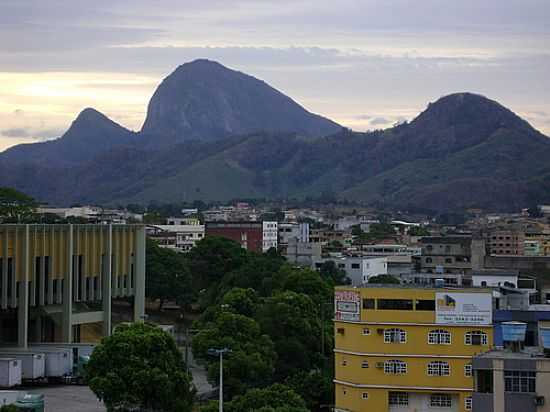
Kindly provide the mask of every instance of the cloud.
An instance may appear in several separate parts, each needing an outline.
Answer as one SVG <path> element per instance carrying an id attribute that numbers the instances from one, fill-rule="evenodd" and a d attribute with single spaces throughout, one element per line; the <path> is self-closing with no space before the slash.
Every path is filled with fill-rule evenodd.
<path id="1" fill-rule="evenodd" d="M 6 137 L 15 138 L 25 138 L 30 137 L 29 131 L 27 129 L 23 128 L 10 128 L 12 129 L 7 129 L 0 131 L 0 135 L 1 134 Z"/>
<path id="2" fill-rule="evenodd" d="M 386 125 L 391 123 L 392 121 L 389 119 L 382 117 L 376 117 L 369 122 L 370 124 L 375 126 L 380 125 Z"/>

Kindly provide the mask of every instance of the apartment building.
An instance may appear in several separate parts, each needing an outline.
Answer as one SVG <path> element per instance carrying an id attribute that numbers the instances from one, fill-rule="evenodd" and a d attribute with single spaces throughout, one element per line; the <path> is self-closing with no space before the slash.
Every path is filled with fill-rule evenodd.
<path id="1" fill-rule="evenodd" d="M 238 221 L 234 222 L 206 222 L 205 227 L 205 236 L 216 236 L 230 239 L 240 244 L 244 248 L 251 251 L 260 252 L 264 252 L 272 248 L 277 248 L 278 231 L 277 226 L 277 222 L 269 222 L 253 221 L 251 222 Z"/>
<path id="2" fill-rule="evenodd" d="M 525 235 L 523 231 L 519 230 L 505 229 L 496 229 L 488 232 L 486 236 L 487 247 L 489 255 L 524 255 L 524 245 Z"/>
<path id="3" fill-rule="evenodd" d="M 422 255 L 419 259 L 420 267 L 421 271 L 427 272 L 454 273 L 468 273 L 472 270 L 471 255 L 471 247 L 472 239 L 468 236 L 444 236 L 440 237 L 425 237 L 420 240 L 422 248 Z"/>
<path id="4" fill-rule="evenodd" d="M 387 258 L 383 257 L 377 257 L 371 258 L 367 257 L 345 256 L 333 256 L 329 257 L 316 257 L 312 259 L 312 269 L 319 270 L 326 261 L 333 261 L 338 269 L 345 271 L 347 277 L 350 279 L 353 286 L 360 286 L 368 282 L 369 278 L 375 276 L 388 274 L 388 269 Z"/>
<path id="5" fill-rule="evenodd" d="M 335 412 L 386 411 L 413 411 L 417 412 L 452 411 L 457 412 L 470 411 L 472 407 L 472 356 L 490 350 L 493 340 L 492 315 L 492 297 L 489 289 L 454 289 L 375 285 L 361 288 L 339 287 L 335 289 Z"/>
<path id="6" fill-rule="evenodd" d="M 88 342 L 104 335 L 110 335 L 112 327 L 112 299 L 133 297 L 133 317 L 136 321 L 144 318 L 145 280 L 145 232 L 143 226 L 137 225 L 0 225 L 0 344 L 27 347 L 28 342 Z"/>
<path id="7" fill-rule="evenodd" d="M 481 412 L 550 412 L 550 322 L 539 322 L 538 330 L 541 340 L 535 342 L 535 346 L 525 346 L 527 323 L 515 321 L 501 323 L 502 337 L 505 344 L 497 349 L 475 356 L 473 362 L 475 389 L 473 396 L 473 410 Z"/>
<path id="8" fill-rule="evenodd" d="M 182 225 L 170 223 L 166 225 L 147 225 L 147 236 L 152 239 L 158 242 L 159 246 L 182 252 L 189 252 L 195 245 L 199 241 L 205 236 L 205 226 L 198 224 Z"/>

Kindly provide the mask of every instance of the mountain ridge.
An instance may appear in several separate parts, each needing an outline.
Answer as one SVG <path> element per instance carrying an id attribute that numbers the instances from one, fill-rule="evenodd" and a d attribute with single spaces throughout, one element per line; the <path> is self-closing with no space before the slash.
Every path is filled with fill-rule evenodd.
<path id="1" fill-rule="evenodd" d="M 410 122 L 387 129 L 364 133 L 354 132 L 331 122 L 334 133 L 307 134 L 300 130 L 281 131 L 273 125 L 286 111 L 273 112 L 267 127 L 251 127 L 248 132 L 231 133 L 227 130 L 201 138 L 202 128 L 196 129 L 197 137 L 185 137 L 150 126 L 137 133 L 127 130 L 93 108 L 84 109 L 61 138 L 54 141 L 22 146 L 0 154 L 0 185 L 13 186 L 43 200 L 56 204 L 85 203 L 125 203 L 174 202 L 198 200 L 229 200 L 237 198 L 263 198 L 280 199 L 330 196 L 371 205 L 445 210 L 478 207 L 494 210 L 516 210 L 536 202 L 550 201 L 550 170 L 547 165 L 550 154 L 550 140 L 504 106 L 481 95 L 463 92 L 445 96 L 432 103 Z M 216 63 L 201 61 L 192 66 L 195 71 L 202 65 L 213 71 L 221 70 L 231 79 L 238 75 L 265 90 L 268 84 L 243 73 L 231 71 Z M 302 120 L 305 109 L 298 105 L 297 116 Z M 184 68 L 183 73 L 197 80 L 197 75 Z M 249 119 L 256 112 L 248 111 L 242 118 Z M 241 91 L 235 91 L 235 102 L 241 98 Z M 216 112 L 205 110 L 206 119 Z M 209 106 L 207 100 L 195 107 Z M 315 121 L 324 124 L 323 118 L 315 117 Z M 268 89 L 266 102 L 273 94 Z M 245 103 L 239 110 L 246 111 L 248 107 Z"/>

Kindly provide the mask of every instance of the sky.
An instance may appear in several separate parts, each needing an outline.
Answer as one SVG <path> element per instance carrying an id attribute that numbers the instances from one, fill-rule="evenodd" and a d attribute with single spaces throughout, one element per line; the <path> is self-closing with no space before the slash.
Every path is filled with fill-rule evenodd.
<path id="1" fill-rule="evenodd" d="M 61 136 L 81 110 L 91 106 L 129 129 L 139 130 L 144 120 L 148 101 L 160 81 L 181 64 L 199 58 L 211 59 L 264 80 L 310 110 L 358 131 L 385 128 L 404 120 L 411 120 L 431 102 L 446 94 L 467 91 L 483 94 L 516 112 L 545 134 L 550 135 L 550 0 L 280 0 L 0 0 L 0 151 L 17 144 L 41 141 Z"/>

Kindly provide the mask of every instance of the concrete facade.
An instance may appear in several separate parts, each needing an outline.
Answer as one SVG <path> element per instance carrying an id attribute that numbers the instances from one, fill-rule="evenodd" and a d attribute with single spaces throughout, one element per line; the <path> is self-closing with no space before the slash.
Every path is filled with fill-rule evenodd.
<path id="1" fill-rule="evenodd" d="M 81 336 L 89 336 L 88 329 L 98 325 L 103 335 L 111 334 L 111 314 L 112 298 L 134 297 L 134 320 L 141 320 L 144 316 L 145 282 L 145 232 L 143 226 L 133 225 L 0 225 L 0 322 L 0 342 L 26 347 L 29 342 L 70 342 L 79 341 Z"/>

